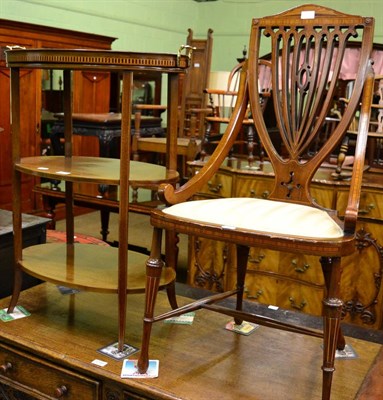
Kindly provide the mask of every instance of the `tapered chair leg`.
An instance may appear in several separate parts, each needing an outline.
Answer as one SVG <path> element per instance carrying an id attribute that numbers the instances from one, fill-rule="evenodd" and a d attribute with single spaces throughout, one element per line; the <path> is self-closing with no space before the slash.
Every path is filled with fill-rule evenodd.
<path id="1" fill-rule="evenodd" d="M 160 280 L 162 269 L 164 263 L 161 258 L 161 247 L 162 229 L 154 228 L 153 233 L 151 252 L 150 256 L 147 261 L 146 266 L 147 277 L 146 280 L 146 291 L 145 310 L 142 343 L 139 360 L 138 361 L 138 369 L 140 373 L 146 373 L 149 363 L 149 346 L 153 320 L 155 306 Z"/>
<path id="2" fill-rule="evenodd" d="M 321 259 L 322 268 L 324 273 L 327 292 L 326 297 L 323 302 L 324 308 L 324 325 L 323 330 L 324 334 L 323 349 L 323 364 L 322 368 L 323 372 L 322 400 L 329 400 L 330 397 L 333 373 L 335 369 L 334 365 L 335 361 L 335 354 L 338 343 L 338 337 L 340 333 L 340 324 L 343 301 L 339 298 L 340 290 L 340 282 L 342 270 L 341 267 L 341 259 L 338 257 L 333 258 L 323 257 Z"/>

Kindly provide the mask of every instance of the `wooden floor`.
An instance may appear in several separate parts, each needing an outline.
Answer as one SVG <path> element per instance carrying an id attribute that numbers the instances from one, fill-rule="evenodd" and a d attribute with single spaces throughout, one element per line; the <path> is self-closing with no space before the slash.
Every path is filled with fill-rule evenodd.
<path id="1" fill-rule="evenodd" d="M 33 349 L 40 357 L 46 355 L 74 369 L 85 366 L 90 376 L 102 379 L 103 375 L 123 385 L 133 385 L 149 394 L 162 393 L 170 399 L 197 400 L 211 399 L 224 400 L 242 399 L 261 400 L 311 400 L 320 399 L 322 350 L 320 339 L 260 327 L 250 336 L 237 335 L 224 329 L 229 317 L 205 311 L 198 311 L 193 326 L 173 325 L 160 322 L 154 325 L 151 349 L 151 358 L 160 360 L 160 374 L 157 379 L 145 380 L 120 380 L 121 363 L 99 354 L 97 350 L 115 340 L 117 299 L 114 295 L 80 293 L 74 297 L 62 295 L 53 285 L 44 284 L 23 293 L 19 303 L 32 313 L 31 317 L 9 323 L 0 323 L 0 335 L 2 342 Z M 332 400 L 367 400 L 381 399 L 382 391 L 377 392 L 371 383 L 382 381 L 382 344 L 347 337 L 347 342 L 354 348 L 358 357 L 354 359 L 336 360 Z M 129 295 L 128 300 L 127 343 L 140 348 L 143 307 L 143 295 Z M 168 306 L 165 294 L 160 292 L 157 311 L 164 311 Z M 109 362 L 105 368 L 93 367 L 90 362 L 96 358 Z M 4 299 L 0 304 L 3 308 L 7 303 Z M 187 298 L 181 297 L 181 303 L 186 302 Z"/>

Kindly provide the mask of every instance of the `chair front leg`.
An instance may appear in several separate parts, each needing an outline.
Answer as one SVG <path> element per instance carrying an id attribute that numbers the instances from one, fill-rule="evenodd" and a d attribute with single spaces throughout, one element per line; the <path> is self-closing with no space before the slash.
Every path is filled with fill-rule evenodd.
<path id="1" fill-rule="evenodd" d="M 145 311 L 143 326 L 143 333 L 141 351 L 137 366 L 140 373 L 146 373 L 149 363 L 149 346 L 155 306 L 160 280 L 162 269 L 164 263 L 161 258 L 161 249 L 162 229 L 154 228 L 152 242 L 151 253 L 146 263 L 146 288 Z"/>
<path id="2" fill-rule="evenodd" d="M 340 297 L 340 283 L 342 270 L 341 265 L 341 260 L 338 256 L 333 258 L 327 257 L 322 257 L 320 261 L 323 269 L 327 293 L 323 301 L 324 311 L 324 332 L 323 349 L 323 364 L 322 368 L 323 372 L 322 400 L 329 400 L 331 391 L 332 379 L 333 373 L 335 369 L 334 365 L 336 348 L 342 346 L 344 339 L 340 329 L 340 323 L 343 303 Z"/>

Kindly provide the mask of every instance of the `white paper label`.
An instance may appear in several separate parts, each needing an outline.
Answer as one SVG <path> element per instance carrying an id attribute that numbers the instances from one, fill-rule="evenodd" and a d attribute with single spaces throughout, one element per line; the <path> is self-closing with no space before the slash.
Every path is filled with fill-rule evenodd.
<path id="1" fill-rule="evenodd" d="M 315 17 L 315 11 L 302 11 L 301 14 L 301 19 L 314 19 Z"/>

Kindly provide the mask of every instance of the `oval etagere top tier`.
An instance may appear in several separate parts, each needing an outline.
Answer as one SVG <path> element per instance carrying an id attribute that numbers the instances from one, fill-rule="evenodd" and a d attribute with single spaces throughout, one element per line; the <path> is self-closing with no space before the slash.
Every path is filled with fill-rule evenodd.
<path id="1" fill-rule="evenodd" d="M 145 290 L 145 256 L 127 251 L 128 241 L 129 185 L 153 187 L 164 182 L 176 183 L 178 179 L 176 152 L 178 117 L 178 87 L 179 75 L 185 72 L 190 62 L 190 55 L 108 51 L 54 49 L 14 49 L 6 52 L 7 66 L 11 69 L 12 145 L 14 215 L 15 273 L 15 288 L 9 308 L 11 312 L 17 303 L 21 287 L 22 270 L 47 281 L 85 290 L 118 293 L 119 323 L 118 341 L 121 350 L 124 342 L 126 310 L 126 293 Z M 120 159 L 93 157 L 72 156 L 72 83 L 71 74 L 74 70 L 121 72 L 122 78 L 121 142 L 120 149 Z M 63 70 L 64 80 L 64 156 L 41 156 L 21 157 L 21 113 L 22 91 L 35 89 L 23 87 L 20 81 L 20 72 L 25 69 L 51 69 Z M 167 135 L 167 158 L 166 167 L 134 161 L 130 161 L 133 74 L 141 71 L 168 74 Z M 22 251 L 21 206 L 21 174 L 26 174 L 65 181 L 67 244 L 56 243 L 33 246 Z M 87 182 L 114 185 L 119 185 L 119 248 L 74 243 L 73 194 L 73 182 Z M 161 281 L 165 285 L 175 280 L 175 275 L 167 273 Z"/>
<path id="2" fill-rule="evenodd" d="M 109 51 L 54 49 L 18 49 L 7 52 L 7 66 L 13 70 L 23 68 L 73 70 L 100 70 L 129 72 L 148 71 L 177 75 L 184 72 L 189 65 L 190 57 L 186 55 L 176 54 Z M 59 176 L 61 180 L 74 181 L 96 181 L 101 183 L 118 184 L 120 179 L 119 167 L 115 160 L 86 157 L 86 159 L 72 157 L 70 162 L 66 153 L 66 157 L 55 157 L 48 160 L 44 157 L 36 158 L 20 158 L 20 152 L 17 148 L 18 144 L 13 143 L 13 150 L 15 168 L 25 173 L 30 173 L 37 176 L 53 178 Z M 177 179 L 176 164 L 172 159 L 161 179 L 165 181 Z M 176 153 L 176 137 L 169 135 L 169 145 L 170 153 Z M 141 166 L 132 162 L 131 180 L 136 180 L 136 174 L 141 176 L 137 179 L 142 180 L 142 174 L 134 172 Z M 154 181 L 158 181 L 160 173 L 160 168 L 156 168 Z M 176 108 L 174 101 L 173 105 L 169 105 L 168 113 L 172 114 L 172 109 Z M 71 142 L 71 132 L 67 132 L 66 142 Z M 121 114 L 131 114 L 128 106 Z M 126 133 L 130 134 L 130 126 L 126 126 Z M 130 150 L 130 144 L 124 150 Z M 13 115 L 15 119 L 16 110 Z M 14 112 L 16 107 L 12 107 Z"/>

